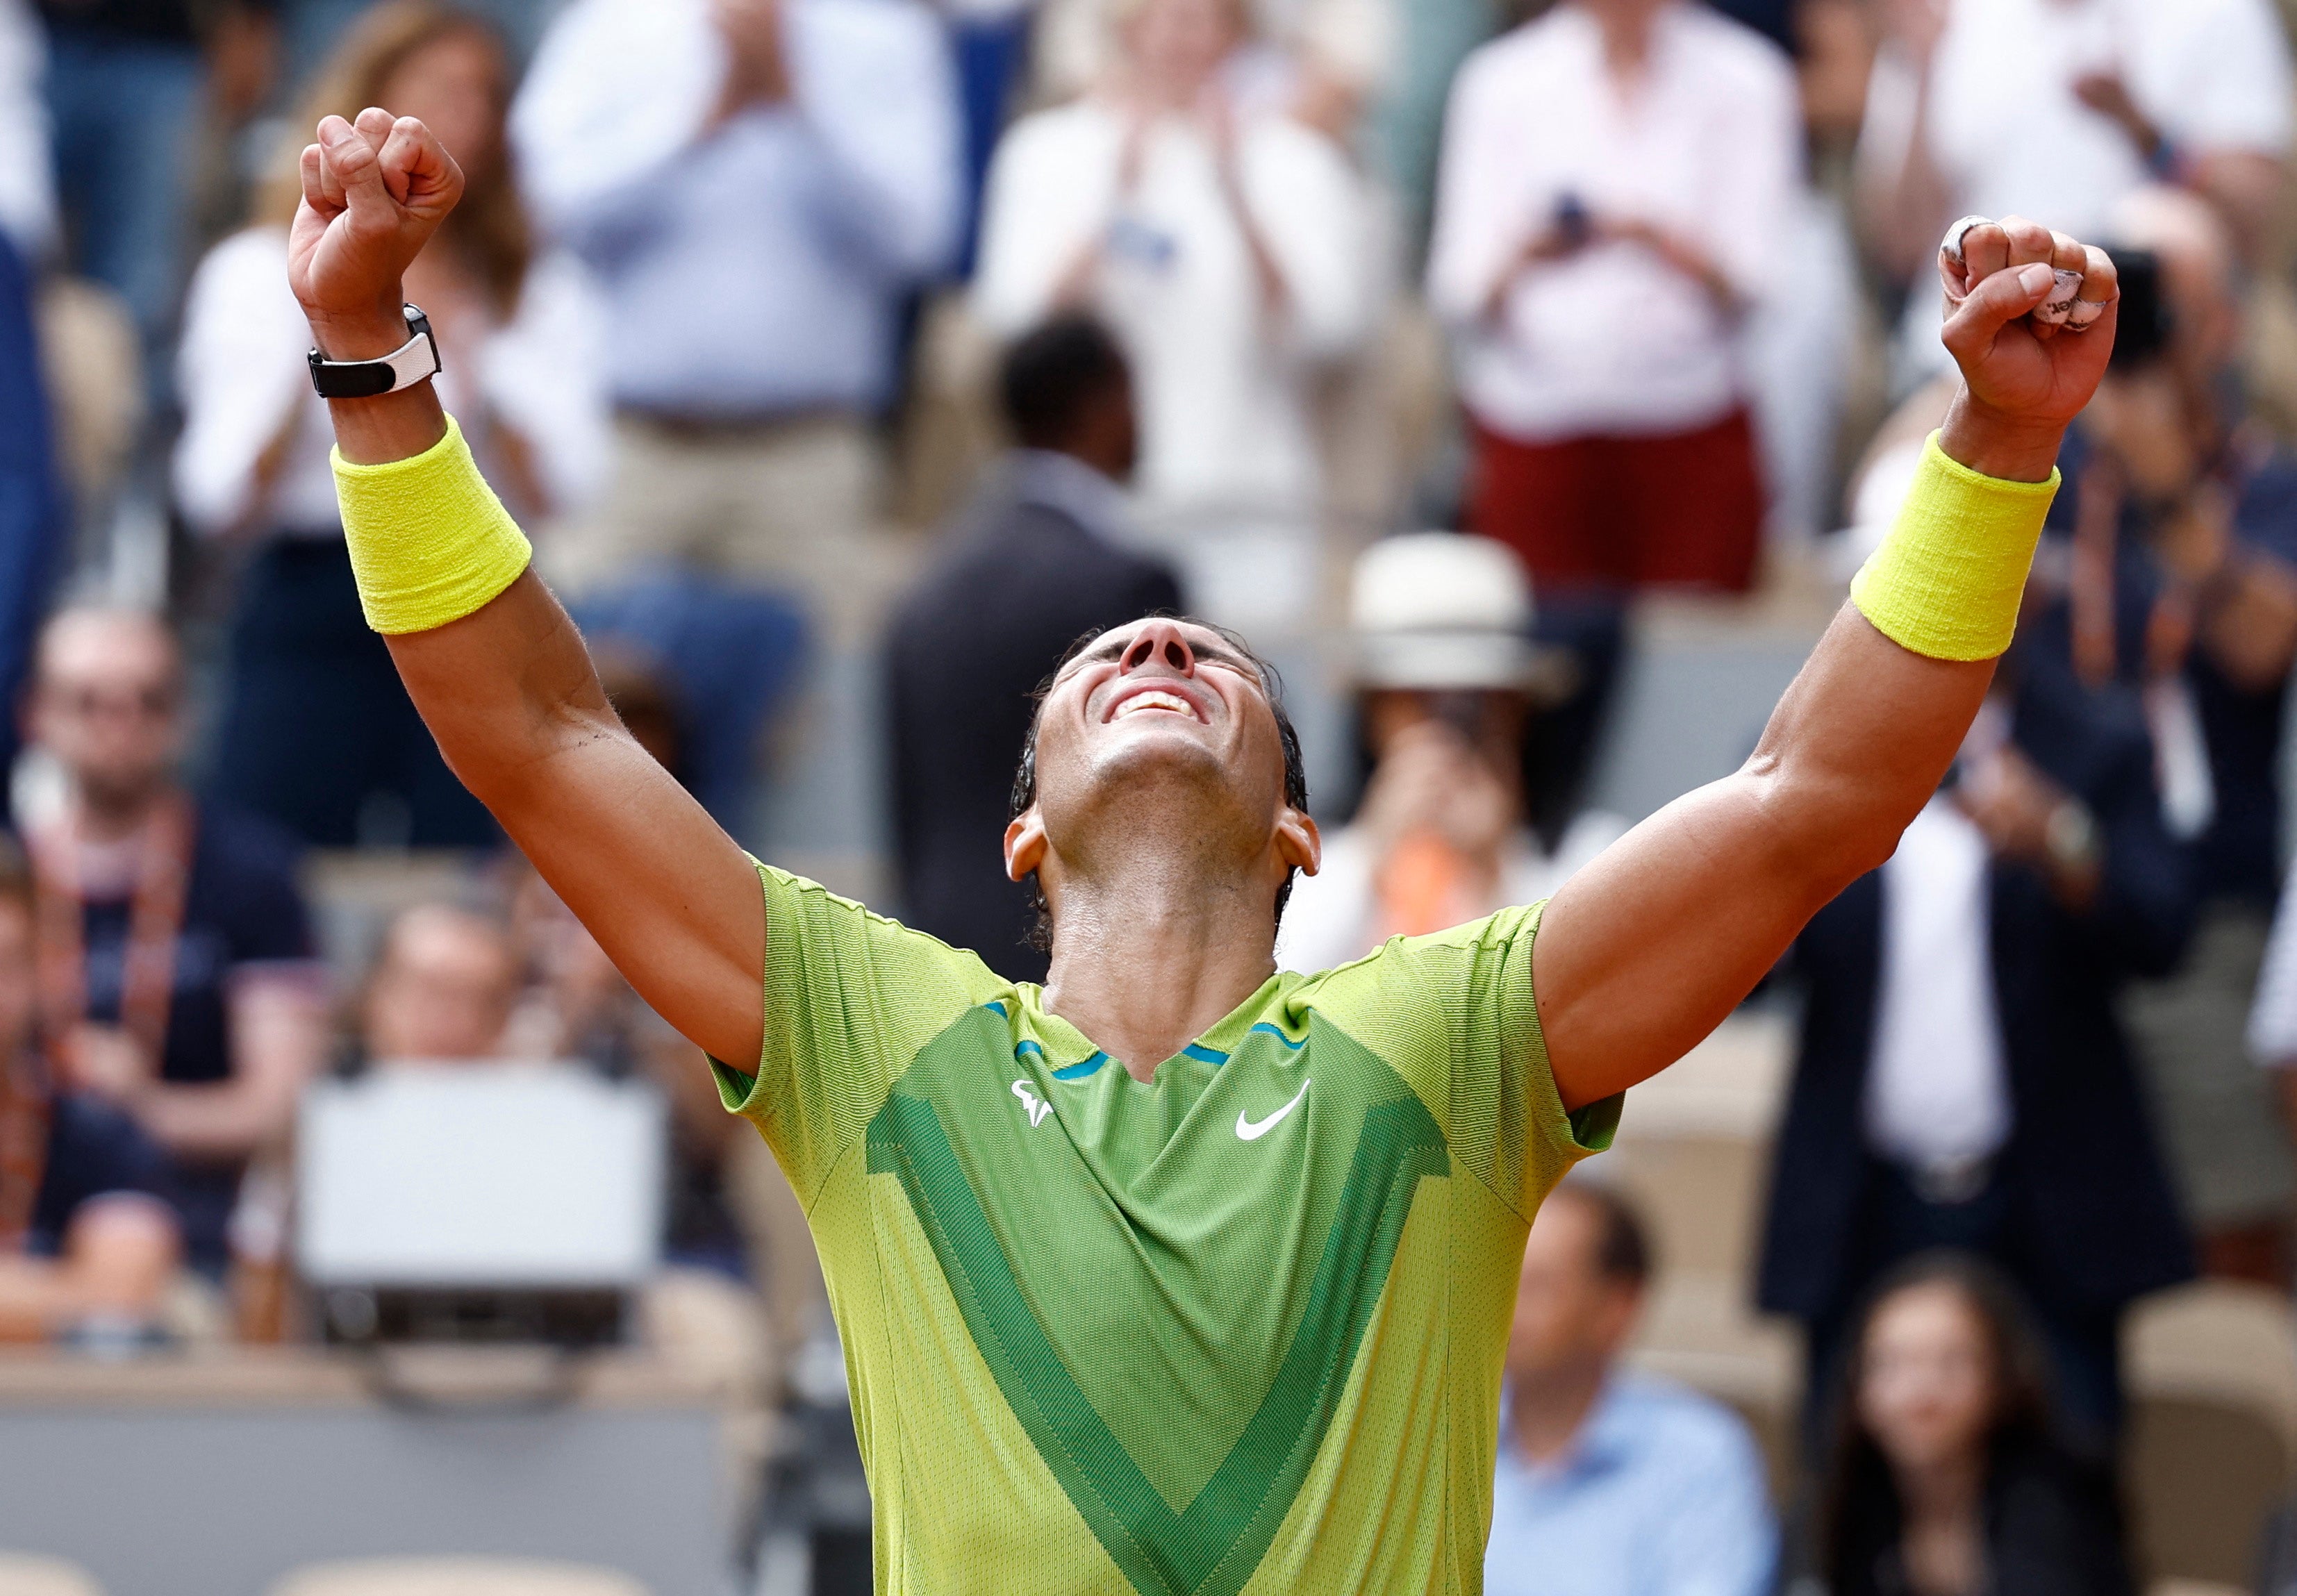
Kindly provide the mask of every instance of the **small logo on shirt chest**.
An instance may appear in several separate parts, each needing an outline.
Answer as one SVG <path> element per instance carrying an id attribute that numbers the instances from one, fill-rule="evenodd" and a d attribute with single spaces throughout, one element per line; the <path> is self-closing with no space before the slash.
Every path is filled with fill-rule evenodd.
<path id="1" fill-rule="evenodd" d="M 1022 1101 L 1033 1129 L 1041 1124 L 1043 1118 L 1052 1112 L 1052 1104 L 1038 1097 L 1030 1082 L 1017 1079 L 1012 1084 L 1011 1092 Z"/>

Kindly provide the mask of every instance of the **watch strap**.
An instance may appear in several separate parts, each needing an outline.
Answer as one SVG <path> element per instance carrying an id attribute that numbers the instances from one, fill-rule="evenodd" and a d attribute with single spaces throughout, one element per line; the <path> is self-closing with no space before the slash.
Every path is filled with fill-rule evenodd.
<path id="1" fill-rule="evenodd" d="M 308 358 L 313 386 L 321 397 L 331 399 L 372 398 L 395 392 L 432 378 L 443 369 L 434 334 L 425 313 L 410 303 L 402 308 L 409 334 L 408 341 L 391 355 L 379 360 L 342 362 L 327 360 L 317 348 L 310 350 Z"/>

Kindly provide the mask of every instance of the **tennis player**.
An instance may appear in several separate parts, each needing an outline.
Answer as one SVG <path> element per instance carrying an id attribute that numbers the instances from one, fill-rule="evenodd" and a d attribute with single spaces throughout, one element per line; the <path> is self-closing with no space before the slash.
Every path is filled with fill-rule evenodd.
<path id="1" fill-rule="evenodd" d="M 656 1009 L 711 1055 L 726 1105 L 760 1127 L 809 1213 L 841 1329 L 874 1501 L 877 1589 L 926 1593 L 1473 1592 L 1490 1510 L 1501 1364 L 1527 1222 L 1561 1174 L 1612 1137 L 1625 1090 L 1681 1057 L 1733 1009 L 1820 905 L 1886 858 L 1947 769 L 2007 642 L 2055 474 L 2058 440 L 2104 370 L 2118 291 L 2104 254 L 2019 221 L 1958 225 L 1941 257 L 1964 385 L 1898 524 L 1781 703 L 1748 764 L 1639 826 L 1558 895 L 1310 977 L 1276 970 L 1272 938 L 1288 881 L 1319 861 L 1297 749 L 1270 674 L 1234 637 L 1188 621 L 1148 618 L 1101 635 L 1061 666 L 1044 698 L 1003 846 L 1010 873 L 1041 886 L 1052 934 L 1046 986 L 1003 983 L 978 960 L 748 858 L 618 725 L 583 648 L 430 387 L 437 354 L 400 294 L 401 275 L 459 194 L 460 173 L 422 123 L 376 111 L 320 124 L 291 243 L 291 277 L 314 329 L 314 381 L 335 400 L 340 499 L 364 603 L 449 761 Z"/>

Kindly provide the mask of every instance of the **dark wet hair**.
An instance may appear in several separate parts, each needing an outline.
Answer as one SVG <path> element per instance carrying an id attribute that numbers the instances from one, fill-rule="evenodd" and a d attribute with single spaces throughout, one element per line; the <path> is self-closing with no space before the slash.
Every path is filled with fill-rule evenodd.
<path id="1" fill-rule="evenodd" d="M 1099 320 L 1083 314 L 1067 314 L 1048 321 L 1018 339 L 1005 353 L 998 381 L 1003 413 L 1017 441 L 1027 448 L 1057 449 L 1070 442 L 1081 415 L 1090 404 L 1109 391 L 1130 386 L 1130 365 L 1114 336 Z"/>
<path id="2" fill-rule="evenodd" d="M 1259 654 L 1235 630 L 1201 619 L 1157 612 L 1142 619 L 1167 619 L 1211 632 L 1252 664 L 1274 717 L 1284 761 L 1284 794 L 1288 806 L 1305 811 L 1309 796 L 1300 741 L 1286 706 L 1282 679 L 1275 666 Z M 1091 630 L 1074 640 L 1033 695 L 1033 712 L 1015 778 L 1009 807 L 1009 822 L 1027 811 L 1037 802 L 1036 745 L 1042 707 L 1064 669 L 1096 642 L 1117 628 Z M 1030 945 L 1046 952 L 1051 949 L 1052 919 L 1049 903 L 1033 871 L 1030 879 L 1037 919 L 1027 938 Z M 1280 886 L 1273 909 L 1280 926 L 1297 870 Z"/>

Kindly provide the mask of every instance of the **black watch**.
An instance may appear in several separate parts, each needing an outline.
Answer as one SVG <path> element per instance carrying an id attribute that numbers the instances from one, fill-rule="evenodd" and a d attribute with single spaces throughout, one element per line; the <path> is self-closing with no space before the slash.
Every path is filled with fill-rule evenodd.
<path id="1" fill-rule="evenodd" d="M 418 307 L 408 303 L 402 309 L 410 336 L 407 343 L 387 358 L 368 361 L 343 362 L 327 360 L 317 348 L 310 350 L 308 359 L 314 389 L 323 399 L 343 399 L 377 397 L 403 390 L 431 379 L 444 368 L 428 317 Z"/>

